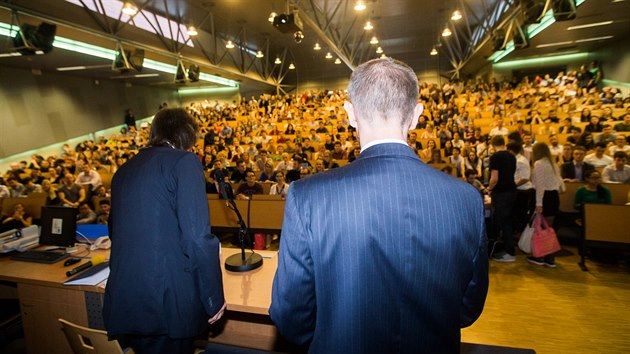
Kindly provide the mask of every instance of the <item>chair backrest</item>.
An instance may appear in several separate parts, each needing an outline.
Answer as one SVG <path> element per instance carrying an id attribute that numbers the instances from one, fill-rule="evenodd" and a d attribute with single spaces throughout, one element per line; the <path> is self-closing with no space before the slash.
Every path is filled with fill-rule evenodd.
<path id="1" fill-rule="evenodd" d="M 75 354 L 88 354 L 92 353 L 97 354 L 124 354 L 134 353 L 131 349 L 123 351 L 119 343 L 115 340 L 109 341 L 105 331 L 92 329 L 78 325 L 62 319 L 58 319 L 72 349 Z"/>

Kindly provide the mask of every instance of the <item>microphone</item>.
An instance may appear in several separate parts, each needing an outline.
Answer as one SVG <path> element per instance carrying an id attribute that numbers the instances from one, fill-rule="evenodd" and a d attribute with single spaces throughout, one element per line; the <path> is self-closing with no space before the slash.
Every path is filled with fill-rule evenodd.
<path id="1" fill-rule="evenodd" d="M 225 181 L 225 176 L 222 170 L 218 169 L 214 172 L 214 176 L 215 180 L 219 183 L 219 193 L 223 199 L 228 200 L 228 201 L 234 199 L 233 191 L 230 184 L 229 186 Z"/>
<path id="2" fill-rule="evenodd" d="M 72 276 L 76 274 L 93 266 L 103 263 L 106 259 L 104 256 L 94 256 L 87 262 L 65 273 L 68 277 Z"/>

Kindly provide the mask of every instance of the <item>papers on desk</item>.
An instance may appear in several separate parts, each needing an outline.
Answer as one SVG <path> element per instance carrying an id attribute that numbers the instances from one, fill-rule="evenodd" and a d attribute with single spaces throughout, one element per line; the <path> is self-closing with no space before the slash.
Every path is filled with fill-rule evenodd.
<path id="1" fill-rule="evenodd" d="M 109 275 L 110 271 L 107 261 L 97 265 L 90 268 L 79 274 L 70 280 L 65 282 L 64 285 L 82 285 L 99 286 L 103 287 Z"/>

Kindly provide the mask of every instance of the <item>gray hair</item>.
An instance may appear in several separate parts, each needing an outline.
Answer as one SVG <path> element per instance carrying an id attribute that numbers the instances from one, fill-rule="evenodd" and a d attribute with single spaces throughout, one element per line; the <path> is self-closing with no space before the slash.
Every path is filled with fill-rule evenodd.
<path id="1" fill-rule="evenodd" d="M 399 120 L 393 122 L 405 125 L 412 117 L 413 111 L 418 102 L 419 88 L 417 77 L 415 73 L 406 63 L 390 58 L 371 60 L 362 64 L 354 70 L 351 76 L 348 88 L 348 95 L 358 116 L 368 123 L 372 123 L 378 120 L 386 122 L 394 120 Z"/>

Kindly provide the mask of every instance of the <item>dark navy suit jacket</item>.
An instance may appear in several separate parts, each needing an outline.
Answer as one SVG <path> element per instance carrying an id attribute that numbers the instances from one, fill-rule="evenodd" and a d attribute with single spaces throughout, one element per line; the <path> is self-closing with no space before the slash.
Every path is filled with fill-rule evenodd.
<path id="1" fill-rule="evenodd" d="M 482 199 L 475 188 L 424 164 L 407 145 L 387 143 L 370 147 L 362 152 L 357 160 L 344 167 L 308 177 L 293 183 L 287 198 L 279 254 L 278 267 L 274 281 L 270 314 L 280 333 L 288 340 L 298 344 L 309 344 L 311 353 L 438 353 L 459 352 L 460 328 L 471 325 L 482 312 L 488 285 L 488 262 Z"/>
<path id="2" fill-rule="evenodd" d="M 224 302 L 221 270 L 219 260 L 219 240 L 210 233 L 209 214 L 202 165 L 194 154 L 166 147 L 153 147 L 142 150 L 119 169 L 112 179 L 112 201 L 109 223 L 112 245 L 110 263 L 111 270 L 105 293 L 103 313 L 106 328 L 110 336 L 122 334 L 157 335 L 167 335 L 173 338 L 184 338 L 196 336 L 203 331 L 209 317 L 218 312 Z"/>

